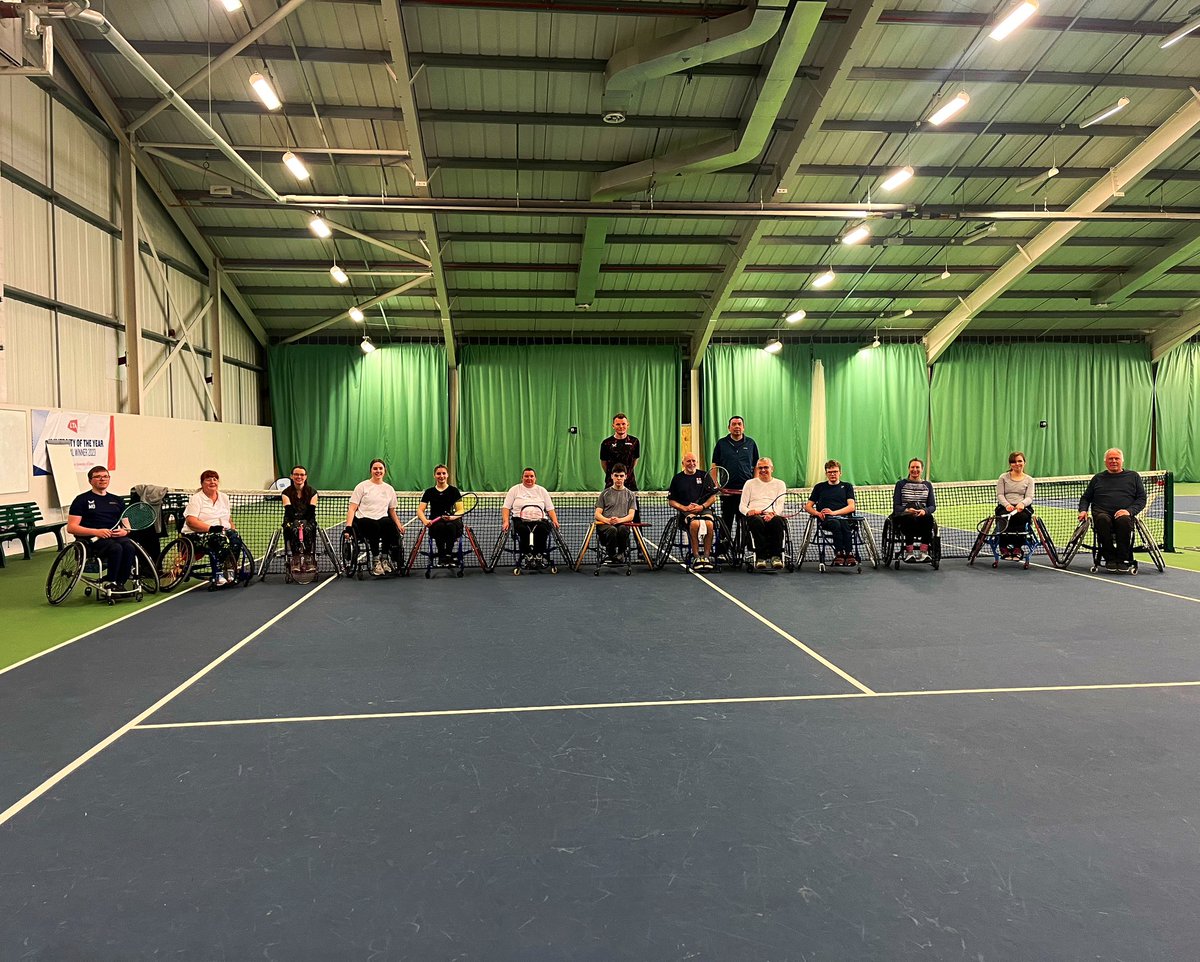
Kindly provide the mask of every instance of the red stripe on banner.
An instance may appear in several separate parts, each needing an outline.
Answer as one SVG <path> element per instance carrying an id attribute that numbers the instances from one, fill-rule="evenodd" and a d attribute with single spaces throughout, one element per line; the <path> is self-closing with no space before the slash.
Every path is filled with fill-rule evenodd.
<path id="1" fill-rule="evenodd" d="M 115 471 L 116 467 L 115 450 L 115 416 L 110 416 L 110 424 L 108 446 L 107 469 L 111 472 Z"/>

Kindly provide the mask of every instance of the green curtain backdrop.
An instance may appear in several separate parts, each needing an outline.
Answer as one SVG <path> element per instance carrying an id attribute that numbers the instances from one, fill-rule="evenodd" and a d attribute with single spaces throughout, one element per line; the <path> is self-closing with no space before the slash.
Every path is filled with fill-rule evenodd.
<path id="1" fill-rule="evenodd" d="M 282 473 L 298 462 L 307 466 L 312 484 L 319 490 L 348 490 L 369 476 L 369 462 L 378 456 L 388 464 L 388 481 L 399 490 L 424 489 L 431 481 L 435 464 L 446 461 L 448 449 L 448 398 L 446 356 L 442 345 L 414 343 L 385 344 L 367 356 L 355 345 L 304 345 L 271 347 L 268 357 L 276 458 Z"/>
<path id="2" fill-rule="evenodd" d="M 928 441 L 929 388 L 924 346 L 913 344 L 886 344 L 874 350 L 851 344 L 815 344 L 814 355 L 824 363 L 826 386 L 826 449 L 829 457 L 842 463 L 844 477 L 856 484 L 890 484 L 906 475 L 909 460 L 914 456 L 925 460 Z"/>
<path id="3" fill-rule="evenodd" d="M 519 481 L 522 468 L 534 466 L 540 483 L 552 490 L 598 490 L 604 483 L 598 455 L 600 442 L 611 433 L 612 415 L 623 411 L 630 420 L 630 433 L 641 440 L 641 456 L 636 470 L 639 487 L 645 490 L 665 488 L 676 470 L 679 454 L 682 352 L 674 345 L 622 346 L 564 344 L 560 345 L 464 345 L 460 357 L 460 409 L 457 450 L 460 487 L 482 490 L 504 490 Z"/>
<path id="4" fill-rule="evenodd" d="M 787 345 L 779 355 L 769 355 L 755 345 L 731 344 L 711 344 L 706 352 L 702 367 L 704 450 L 696 452 L 704 464 L 708 463 L 716 440 L 726 434 L 729 417 L 740 415 L 745 419 L 746 433 L 755 440 L 761 455 L 773 459 L 776 475 L 790 486 L 803 486 L 805 482 L 811 396 L 812 353 L 808 345 Z"/>
<path id="5" fill-rule="evenodd" d="M 1030 474 L 1044 477 L 1093 473 L 1103 468 L 1103 453 L 1107 447 L 1123 448 L 1127 467 L 1141 471 L 1149 468 L 1152 392 L 1151 367 L 1143 344 L 1031 343 L 995 344 L 953 344 L 934 366 L 931 392 L 932 474 L 936 480 L 984 479 L 999 476 L 1007 467 L 1007 454 L 1015 448 L 1026 452 Z M 1038 426 L 1042 419 L 1049 423 L 1044 430 Z"/>
<path id="6" fill-rule="evenodd" d="M 1174 472 L 1178 481 L 1200 481 L 1200 342 L 1185 342 L 1168 353 L 1159 363 L 1156 388 L 1158 441 L 1157 462 L 1160 468 Z"/>

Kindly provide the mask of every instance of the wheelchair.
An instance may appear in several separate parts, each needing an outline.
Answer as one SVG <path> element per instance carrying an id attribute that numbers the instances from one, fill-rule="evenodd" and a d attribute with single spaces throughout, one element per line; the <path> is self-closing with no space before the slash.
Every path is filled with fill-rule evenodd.
<path id="1" fill-rule="evenodd" d="M 929 549 L 920 561 L 903 559 L 904 545 L 912 543 L 912 539 L 897 530 L 898 526 L 893 516 L 889 515 L 884 519 L 881 535 L 881 546 L 880 559 L 884 568 L 894 564 L 895 570 L 900 570 L 901 564 L 929 564 L 933 570 L 939 570 L 942 554 L 941 540 L 937 520 L 931 514 L 932 528 L 928 541 Z"/>
<path id="2" fill-rule="evenodd" d="M 320 575 L 317 557 L 322 553 L 330 563 L 334 576 L 341 577 L 342 568 L 327 531 L 314 522 L 307 522 L 305 529 L 311 532 L 308 536 L 316 542 L 313 552 L 303 554 L 313 560 L 313 566 L 310 571 L 302 559 L 299 564 L 294 564 L 294 556 L 289 549 L 287 522 L 275 529 L 258 569 L 258 581 L 264 581 L 271 565 L 277 559 L 282 559 L 285 582 L 306 585 L 315 582 Z"/>
<path id="3" fill-rule="evenodd" d="M 629 529 L 631 543 L 627 543 L 626 548 L 614 559 L 608 558 L 608 550 L 599 537 L 597 524 L 594 520 L 587 531 L 574 565 L 574 571 L 580 572 L 590 544 L 595 554 L 594 575 L 599 576 L 603 568 L 623 568 L 626 576 L 631 576 L 635 553 L 640 554 L 642 560 L 650 571 L 657 570 L 641 533 L 642 522 L 631 522 L 618 526 Z"/>
<path id="4" fill-rule="evenodd" d="M 247 587 L 255 574 L 255 562 L 250 550 L 235 533 L 233 538 L 223 532 L 216 546 L 200 545 L 198 541 L 201 535 L 186 533 L 176 537 L 162 548 L 156 571 L 163 591 L 170 591 L 190 578 L 209 580 L 208 591 L 234 586 Z M 216 584 L 218 575 L 224 576 L 225 584 Z"/>
<path id="5" fill-rule="evenodd" d="M 104 559 L 89 550 L 86 541 L 79 540 L 65 544 L 50 567 L 45 587 L 47 601 L 54 606 L 62 604 L 82 580 L 86 597 L 95 594 L 96 600 L 112 606 L 119 598 L 131 598 L 140 602 L 146 594 L 156 594 L 160 587 L 155 565 L 141 545 L 134 541 L 129 542 L 134 546 L 135 558 L 128 589 L 120 590 L 106 582 L 107 567 Z"/>
<path id="6" fill-rule="evenodd" d="M 547 570 L 552 574 L 557 574 L 559 565 L 555 558 L 556 553 L 561 556 L 563 566 L 569 569 L 573 567 L 574 558 L 559 528 L 551 523 L 547 552 L 544 556 L 536 554 L 526 545 L 522 544 L 515 524 L 510 524 L 508 531 L 501 530 L 489 561 L 488 571 L 495 571 L 505 553 L 510 554 L 513 575 L 518 576 L 525 572 L 532 571 Z"/>
<path id="7" fill-rule="evenodd" d="M 403 562 L 404 541 L 403 534 L 397 532 L 397 545 L 384 559 L 372 554 L 370 540 L 360 535 L 356 526 L 347 528 L 343 527 L 340 555 L 343 575 L 347 578 L 357 577 L 362 582 L 368 573 L 375 577 L 407 577 L 408 571 Z M 373 573 L 373 561 L 382 560 L 387 562 L 384 573 L 378 576 Z"/>
<path id="8" fill-rule="evenodd" d="M 661 570 L 671 558 L 679 559 L 687 571 L 702 570 L 721 572 L 724 566 L 718 559 L 724 558 L 735 567 L 741 565 L 741 553 L 733 549 L 732 543 L 733 539 L 718 512 L 713 513 L 714 521 L 709 522 L 713 527 L 712 567 L 708 569 L 697 569 L 699 558 L 692 553 L 690 538 L 686 522 L 688 517 L 674 510 L 666 523 L 659 539 L 653 565 L 656 570 Z"/>
<path id="9" fill-rule="evenodd" d="M 815 546 L 818 571 L 823 573 L 827 566 L 837 568 L 826 559 L 833 551 L 832 533 L 819 524 L 819 518 L 810 514 L 804 533 L 796 561 L 796 569 L 800 570 L 808 554 L 809 548 Z M 871 529 L 866 520 L 857 513 L 842 516 L 849 521 L 852 540 L 852 547 L 857 564 L 846 566 L 847 570 L 853 568 L 859 575 L 862 571 L 862 560 L 864 553 L 873 569 L 877 569 L 880 562 L 880 554 Z"/>
<path id="10" fill-rule="evenodd" d="M 1019 552 L 1015 557 L 1004 558 L 1001 554 L 999 539 L 1000 532 L 995 531 L 998 518 L 994 514 L 986 517 L 977 524 L 977 536 L 968 554 L 968 564 L 972 566 L 986 544 L 993 556 L 992 565 L 994 569 L 998 568 L 1002 559 L 1020 563 L 1025 571 L 1029 568 L 1033 554 L 1041 548 L 1054 567 L 1060 567 L 1059 556 L 1055 545 L 1042 519 L 1035 514 L 1031 514 L 1031 520 L 1025 524 L 1021 531 L 1004 533 L 1020 537 Z"/>
<path id="11" fill-rule="evenodd" d="M 740 514 L 736 517 L 733 540 L 738 546 L 737 553 L 744 570 L 748 573 L 757 571 L 756 565 L 757 557 L 756 550 L 751 533 L 744 516 Z M 790 520 L 778 515 L 784 522 L 781 550 L 785 570 L 790 573 L 798 568 L 798 558 L 802 558 L 803 552 L 798 556 L 793 552 L 793 538 Z M 765 571 L 776 570 L 769 567 Z"/>
<path id="12" fill-rule="evenodd" d="M 1165 572 L 1165 561 L 1160 547 L 1152 535 L 1141 516 L 1134 514 L 1130 556 L 1127 559 L 1117 559 L 1118 564 L 1122 560 L 1128 565 L 1127 574 L 1137 574 L 1139 567 L 1137 553 L 1141 552 L 1149 555 L 1158 573 Z M 1085 548 L 1091 551 L 1092 559 L 1090 570 L 1093 573 L 1106 569 L 1105 559 L 1101 546 L 1095 541 L 1088 543 L 1086 539 L 1091 527 L 1091 514 L 1079 522 L 1062 553 L 1061 567 L 1068 567 L 1080 549 Z"/>
<path id="13" fill-rule="evenodd" d="M 431 579 L 439 568 L 437 564 L 438 550 L 436 543 L 425 527 L 421 525 L 407 563 L 405 572 L 410 575 L 418 559 L 424 557 L 425 563 L 424 574 L 426 579 Z M 481 569 L 485 572 L 491 571 L 478 546 L 477 540 L 471 527 L 464 522 L 461 534 L 457 537 L 454 552 L 454 564 L 448 570 L 452 571 L 455 577 L 462 578 L 465 573 L 465 563 L 468 550 L 473 553 Z"/>

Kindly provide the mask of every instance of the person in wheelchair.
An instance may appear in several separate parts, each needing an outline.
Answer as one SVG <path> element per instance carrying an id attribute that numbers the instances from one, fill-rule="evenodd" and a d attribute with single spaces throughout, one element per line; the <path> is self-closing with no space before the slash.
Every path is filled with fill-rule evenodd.
<path id="1" fill-rule="evenodd" d="M 1080 499 L 1078 507 L 1078 518 L 1081 522 L 1086 519 L 1090 507 L 1095 534 L 1097 552 L 1106 569 L 1128 571 L 1133 564 L 1132 539 L 1135 518 L 1147 505 L 1147 495 L 1141 477 L 1137 472 L 1123 469 L 1123 451 L 1113 448 L 1105 452 L 1105 470 L 1092 477 Z"/>
<path id="2" fill-rule="evenodd" d="M 240 540 L 231 516 L 231 505 L 228 497 L 219 491 L 219 475 L 214 469 L 203 471 L 200 478 L 201 488 L 190 497 L 184 511 L 185 519 L 183 534 L 190 537 L 197 549 L 205 551 L 212 562 L 213 584 L 219 588 L 229 582 L 223 569 L 222 559 L 228 552 L 231 545 L 240 545 Z"/>
<path id="3" fill-rule="evenodd" d="M 625 565 L 629 539 L 628 523 L 633 522 L 637 511 L 636 494 L 624 485 L 628 476 L 625 466 L 619 462 L 612 465 L 610 472 L 611 485 L 602 490 L 597 498 L 594 513 L 597 537 L 605 550 L 608 563 Z"/>
<path id="4" fill-rule="evenodd" d="M 434 472 L 435 484 L 424 491 L 416 512 L 418 518 L 427 530 L 437 547 L 437 567 L 452 567 L 456 564 L 454 556 L 458 541 L 463 533 L 463 520 L 454 513 L 463 496 L 457 487 L 449 483 L 449 473 L 446 465 L 438 464 Z"/>
<path id="5" fill-rule="evenodd" d="M 682 460 L 682 470 L 673 477 L 668 492 L 668 504 L 676 511 L 679 526 L 687 531 L 696 570 L 710 570 L 714 569 L 713 550 L 715 522 L 713 507 L 719 494 L 710 473 L 698 471 L 698 459 L 694 453 L 686 452 Z"/>
<path id="6" fill-rule="evenodd" d="M 738 510 L 745 518 L 754 548 L 756 570 L 765 570 L 768 566 L 776 570 L 783 569 L 783 545 L 786 534 L 786 520 L 780 517 L 776 508 L 786 491 L 786 483 L 773 477 L 773 462 L 768 458 L 760 458 L 756 465 L 756 476 L 744 484 Z"/>
<path id="7" fill-rule="evenodd" d="M 924 561 L 928 555 L 933 537 L 936 497 L 933 485 L 928 481 L 922 479 L 923 461 L 914 457 L 908 464 L 908 477 L 897 482 L 894 488 L 892 520 L 897 532 L 896 542 L 903 545 L 904 561 L 912 563 Z"/>
<path id="8" fill-rule="evenodd" d="M 1035 490 L 1035 479 L 1025 473 L 1026 458 L 1023 452 L 1015 451 L 1009 454 L 1009 470 L 1000 476 L 997 483 L 997 503 L 995 514 L 997 518 L 1007 517 L 1006 529 L 996 535 L 1001 558 L 1016 560 L 1022 557 L 1026 531 L 1032 519 L 1032 506 Z"/>
<path id="9" fill-rule="evenodd" d="M 318 493 L 308 482 L 307 471 L 304 466 L 296 465 L 290 473 L 291 484 L 281 492 L 284 509 L 284 535 L 294 568 L 303 571 L 316 571 L 315 553 L 317 540 L 316 529 L 316 508 Z"/>
<path id="10" fill-rule="evenodd" d="M 840 480 L 841 468 L 839 461 L 830 459 L 825 464 L 826 480 L 815 485 L 805 506 L 805 511 L 817 519 L 821 527 L 829 533 L 834 546 L 833 566 L 857 566 L 860 562 L 854 552 L 854 534 L 849 516 L 855 512 L 854 485 Z"/>
<path id="11" fill-rule="evenodd" d="M 108 493 L 111 477 L 109 471 L 101 466 L 93 466 L 87 474 L 92 489 L 77 496 L 69 506 L 67 532 L 79 540 L 85 540 L 89 554 L 104 560 L 106 572 L 106 590 L 124 592 L 138 556 L 128 529 L 118 525 L 125 505 L 121 497 Z"/>
<path id="12" fill-rule="evenodd" d="M 370 477 L 357 485 L 351 495 L 346 518 L 346 530 L 368 546 L 373 563 L 371 573 L 376 576 L 400 572 L 400 537 L 404 532 L 404 527 L 398 516 L 398 503 L 396 490 L 384 480 L 387 470 L 384 460 L 374 458 L 370 465 Z"/>
<path id="13" fill-rule="evenodd" d="M 559 522 L 549 492 L 538 483 L 534 468 L 528 467 L 523 470 L 521 482 L 511 487 L 506 494 L 502 509 L 502 531 L 507 532 L 512 529 L 518 538 L 522 560 L 531 560 L 544 569 L 550 566 L 548 549 L 551 527 L 558 528 Z"/>

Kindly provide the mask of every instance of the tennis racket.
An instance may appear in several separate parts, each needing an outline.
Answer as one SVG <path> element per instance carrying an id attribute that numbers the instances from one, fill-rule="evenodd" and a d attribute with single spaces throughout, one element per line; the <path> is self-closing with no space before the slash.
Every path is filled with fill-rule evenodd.
<path id="1" fill-rule="evenodd" d="M 290 478 L 279 478 L 271 486 L 270 490 L 273 490 L 281 492 L 287 489 L 292 483 Z"/>
<path id="2" fill-rule="evenodd" d="M 741 495 L 741 488 L 730 488 L 731 476 L 727 468 L 718 465 L 713 467 L 712 474 L 715 484 L 720 494 L 727 496 Z"/>
<path id="3" fill-rule="evenodd" d="M 463 518 L 477 507 L 480 500 L 477 494 L 473 492 L 469 492 L 462 495 L 459 500 L 455 503 L 453 513 L 447 517 L 458 519 Z"/>
<path id="4" fill-rule="evenodd" d="M 999 536 L 1008 532 L 1010 521 L 1017 512 L 1018 508 L 1013 510 L 996 516 L 996 521 L 994 529 L 994 533 Z"/>
<path id="5" fill-rule="evenodd" d="M 804 513 L 804 505 L 807 499 L 803 494 L 797 491 L 786 490 L 783 494 L 777 496 L 765 510 L 764 514 L 770 513 L 788 520 L 795 518 Z"/>
<path id="6" fill-rule="evenodd" d="M 157 521 L 157 513 L 151 505 L 145 502 L 134 502 L 124 509 L 120 518 L 111 530 L 116 530 L 122 527 L 132 531 L 144 530 L 155 525 Z"/>

